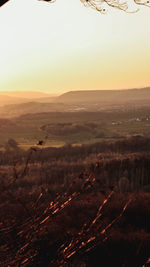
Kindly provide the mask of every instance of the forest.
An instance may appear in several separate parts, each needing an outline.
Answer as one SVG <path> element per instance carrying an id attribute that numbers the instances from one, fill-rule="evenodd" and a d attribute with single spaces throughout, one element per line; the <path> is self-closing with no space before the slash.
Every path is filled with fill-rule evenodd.
<path id="1" fill-rule="evenodd" d="M 0 211 L 1 215 L 0 228 L 1 241 L 0 250 L 0 260 L 1 266 L 100 266 L 103 261 L 103 266 L 149 266 L 150 228 L 149 214 L 150 210 L 150 152 L 150 138 L 136 135 L 120 140 L 100 142 L 93 144 L 85 144 L 78 146 L 67 144 L 61 147 L 45 147 L 41 140 L 34 146 L 27 150 L 23 150 L 14 139 L 10 139 L 5 143 L 5 147 L 0 153 Z"/>

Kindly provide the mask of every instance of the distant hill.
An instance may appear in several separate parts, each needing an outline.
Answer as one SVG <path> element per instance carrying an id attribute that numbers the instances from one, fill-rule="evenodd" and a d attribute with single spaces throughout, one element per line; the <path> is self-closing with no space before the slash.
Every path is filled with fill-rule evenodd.
<path id="1" fill-rule="evenodd" d="M 27 91 L 18 91 L 16 92 L 2 92 L 1 91 L 0 96 L 3 95 L 13 97 L 31 99 L 40 98 L 53 97 L 53 95 L 51 94 L 41 92 Z"/>
<path id="2" fill-rule="evenodd" d="M 0 107 L 0 117 L 3 118 L 17 117 L 24 114 L 33 114 L 37 113 L 54 112 L 60 112 L 69 111 L 69 105 L 61 103 L 43 103 L 33 102 L 29 102 L 27 103 L 23 103 L 7 105 Z"/>
<path id="3" fill-rule="evenodd" d="M 104 110 L 108 111 L 113 109 L 120 110 L 133 108 L 141 106 L 149 107 L 150 101 L 150 88 L 145 88 L 141 89 L 116 90 L 103 90 L 91 91 L 93 90 L 85 91 L 74 91 L 65 93 L 60 96 L 56 97 L 44 97 L 45 93 L 42 98 L 31 98 L 37 95 L 37 93 L 30 95 L 31 99 L 29 98 L 12 97 L 0 94 L 0 117 L 8 118 L 23 115 L 23 114 L 49 112 L 93 112 L 91 111 L 98 112 Z"/>
<path id="4" fill-rule="evenodd" d="M 16 97 L 11 97 L 6 95 L 0 94 L 0 106 L 2 106 L 12 104 L 25 103 L 29 101 L 28 99 Z"/>
<path id="5" fill-rule="evenodd" d="M 51 103 L 55 101 L 56 97 L 50 94 L 48 94 L 40 92 L 5 92 L 5 94 L 2 92 L 0 92 L 0 106 L 3 106 L 13 104 L 18 104 L 32 102 L 30 101 L 45 103 Z"/>
<path id="6" fill-rule="evenodd" d="M 46 103 L 50 103 L 57 102 L 57 96 L 50 96 L 52 97 L 47 97 L 35 98 L 31 100 L 34 100 L 34 102 Z"/>
<path id="7" fill-rule="evenodd" d="M 57 102 L 68 103 L 115 103 L 113 104 L 121 103 L 130 102 L 128 103 L 138 102 L 140 101 L 141 103 L 144 102 L 150 103 L 150 87 L 146 87 L 148 88 L 136 89 L 116 90 L 98 90 L 78 91 L 71 91 L 63 94 L 57 98 Z"/>

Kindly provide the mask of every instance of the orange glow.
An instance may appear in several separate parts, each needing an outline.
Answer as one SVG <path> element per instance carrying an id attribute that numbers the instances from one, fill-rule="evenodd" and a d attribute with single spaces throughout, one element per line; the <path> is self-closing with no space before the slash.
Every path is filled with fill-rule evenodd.
<path id="1" fill-rule="evenodd" d="M 29 0 L 13 0 L 0 9 L 0 36 L 1 40 L 0 45 L 0 91 L 23 91 L 27 90 L 36 91 L 43 91 L 53 93 L 60 93 L 72 90 L 132 88 L 133 87 L 144 87 L 150 85 L 150 27 L 149 17 L 150 13 L 149 9 L 143 7 L 137 14 L 126 14 L 120 11 L 111 9 L 104 16 L 92 10 L 84 7 L 80 1 L 70 0 L 58 1 L 52 5 L 44 2 Z"/>

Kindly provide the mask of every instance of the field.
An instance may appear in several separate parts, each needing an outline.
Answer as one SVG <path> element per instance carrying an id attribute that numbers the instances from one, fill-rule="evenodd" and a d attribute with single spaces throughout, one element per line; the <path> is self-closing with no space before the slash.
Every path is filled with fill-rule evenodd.
<path id="1" fill-rule="evenodd" d="M 0 143 L 1 147 L 10 137 L 16 140 L 21 148 L 27 149 L 36 144 L 37 140 L 42 140 L 45 142 L 45 146 L 61 146 L 67 144 L 79 145 L 84 144 L 93 143 L 105 140 L 114 140 L 124 138 L 129 135 L 137 135 L 150 136 L 150 109 L 146 106 L 142 107 L 130 108 L 114 109 L 96 112 L 54 112 L 30 114 L 25 114 L 18 117 L 10 118 L 0 118 Z"/>

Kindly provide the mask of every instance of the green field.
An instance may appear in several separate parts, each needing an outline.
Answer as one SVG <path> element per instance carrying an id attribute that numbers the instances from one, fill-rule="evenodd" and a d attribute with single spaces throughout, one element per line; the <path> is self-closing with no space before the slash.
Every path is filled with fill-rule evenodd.
<path id="1" fill-rule="evenodd" d="M 0 119 L 0 145 L 2 146 L 7 140 L 11 138 L 15 139 L 18 143 L 20 147 L 27 149 L 31 146 L 35 145 L 38 140 L 43 140 L 45 146 L 61 146 L 65 144 L 70 144 L 77 145 L 82 144 L 93 143 L 105 140 L 106 141 L 114 140 L 123 138 L 129 135 L 139 135 L 150 136 L 150 108 L 138 108 L 140 109 L 122 110 L 118 111 L 118 110 L 95 112 L 57 112 L 45 113 L 29 114 L 23 115 L 19 117 L 8 119 Z"/>

